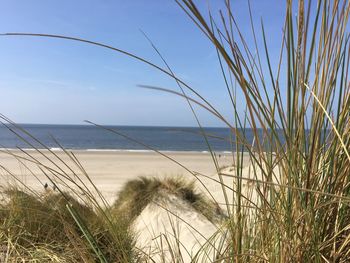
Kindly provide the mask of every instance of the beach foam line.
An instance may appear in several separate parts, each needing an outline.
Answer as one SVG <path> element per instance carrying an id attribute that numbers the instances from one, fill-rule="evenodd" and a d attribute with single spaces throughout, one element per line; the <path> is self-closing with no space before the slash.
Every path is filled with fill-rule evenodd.
<path id="1" fill-rule="evenodd" d="M 124 153 L 122 152 L 129 153 L 156 153 L 156 152 L 152 150 L 136 149 L 74 149 L 77 151 L 97 152 L 119 152 Z M 209 151 L 193 150 L 158 150 L 159 152 L 164 153 L 184 153 L 203 154 L 209 154 Z M 214 153 L 219 154 L 227 154 L 232 152 L 217 151 Z"/>
<path id="2" fill-rule="evenodd" d="M 48 148 L 52 151 L 63 151 L 63 149 L 57 147 Z M 67 150 L 68 150 L 68 149 L 67 148 Z"/>
<path id="3" fill-rule="evenodd" d="M 122 152 L 129 153 L 156 153 L 156 152 L 152 150 L 140 149 L 96 149 L 92 148 L 88 149 L 72 148 L 65 148 L 65 150 L 70 151 L 92 152 L 117 152 L 124 153 Z M 203 154 L 209 154 L 210 152 L 206 150 L 158 150 L 159 152 L 166 153 L 184 153 Z M 17 151 L 21 150 L 26 151 L 38 151 L 36 150 L 38 149 L 30 148 L 0 148 L 0 151 Z M 59 152 L 64 150 L 58 147 L 52 147 L 48 149 L 53 152 Z M 229 151 L 214 151 L 216 155 L 217 154 L 230 154 L 233 152 Z M 40 147 L 38 150 L 43 151 L 48 150 Z"/>
<path id="4" fill-rule="evenodd" d="M 139 149 L 141 150 L 127 149 L 74 149 L 77 150 L 81 151 L 98 152 L 155 152 L 151 150 L 143 150 Z"/>
<path id="5" fill-rule="evenodd" d="M 157 153 L 153 150 L 135 149 L 74 149 L 78 151 L 98 152 L 121 152 L 140 153 Z M 206 150 L 160 150 L 158 149 L 159 152 L 164 153 L 184 153 L 203 154 L 209 154 L 210 152 Z M 227 151 L 215 151 L 216 154 L 230 154 L 233 152 Z"/>

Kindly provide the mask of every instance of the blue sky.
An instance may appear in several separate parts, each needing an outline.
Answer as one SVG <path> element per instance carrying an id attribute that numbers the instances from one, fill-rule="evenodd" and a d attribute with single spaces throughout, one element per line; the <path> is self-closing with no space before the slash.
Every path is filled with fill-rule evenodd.
<path id="1" fill-rule="evenodd" d="M 53 39 L 25 37 L 0 37 L 0 92 L 1 96 L 0 113 L 4 114 L 16 122 L 23 123 L 81 124 L 85 119 L 102 124 L 131 125 L 196 126 L 196 122 L 185 100 L 172 95 L 138 88 L 138 84 L 152 85 L 177 90 L 176 83 L 159 72 L 128 57 L 100 48 L 80 43 Z M 62 0 L 58 1 L 20 0 L 1 0 L 0 32 L 24 32 L 58 34 L 84 38 L 108 44 L 136 54 L 163 66 L 161 61 L 140 31 L 145 31 L 162 53 L 177 75 L 189 84 L 210 101 L 226 116 L 230 119 L 232 112 L 214 49 L 207 40 L 174 1 L 170 0 L 97 0 Z M 263 17 L 273 58 L 277 56 L 279 51 L 285 5 L 281 1 L 269 0 L 251 0 L 256 28 L 260 28 L 260 18 Z M 232 1 L 236 18 L 249 43 L 253 47 L 248 11 L 247 1 L 243 0 Z M 199 111 L 200 120 L 204 126 L 221 126 L 221 123 L 205 112 Z M 211 9 L 215 14 L 224 2 L 220 0 L 209 1 Z M 208 1 L 196 1 L 204 11 L 207 7 Z M 244 110 L 244 105 L 242 101 L 239 109 Z"/>

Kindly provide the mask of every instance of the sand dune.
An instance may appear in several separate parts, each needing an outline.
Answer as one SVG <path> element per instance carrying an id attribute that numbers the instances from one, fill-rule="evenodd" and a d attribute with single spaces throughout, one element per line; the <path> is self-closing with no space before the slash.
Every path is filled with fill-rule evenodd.
<path id="1" fill-rule="evenodd" d="M 176 262 L 176 257 L 180 258 L 185 262 L 189 262 L 195 258 L 200 261 L 199 259 L 204 260 L 201 262 L 212 262 L 215 260 L 216 250 L 219 246 L 218 244 L 223 240 L 223 234 L 220 230 L 220 220 L 216 224 L 208 220 L 204 215 L 197 211 L 189 204 L 175 195 L 169 194 L 157 198 L 146 207 L 133 223 L 134 230 L 137 236 L 137 246 L 151 256 L 155 262 Z M 202 247 L 206 247 L 205 253 L 198 253 Z"/>
<path id="2" fill-rule="evenodd" d="M 207 246 L 206 253 L 197 254 L 197 258 L 210 262 L 215 259 L 216 250 L 222 243 L 224 234 L 219 229 L 225 217 L 222 217 L 214 222 L 196 210 L 187 202 L 176 196 L 169 193 L 157 197 L 147 205 L 133 223 L 134 230 L 137 235 L 137 246 L 153 258 L 154 262 L 172 262 L 175 256 L 168 251 L 176 251 L 187 262 L 196 255 L 202 246 Z M 93 182 L 111 204 L 116 200 L 117 194 L 128 181 L 143 176 L 149 177 L 182 176 L 190 180 L 195 179 L 191 173 L 172 161 L 156 153 L 146 152 L 116 152 L 100 151 L 96 152 L 76 151 L 75 155 Z M 219 177 L 210 155 L 205 153 L 171 152 L 167 155 L 185 166 L 188 170 L 205 175 L 197 177 L 201 180 L 195 184 L 197 191 L 206 194 L 209 200 L 215 200 L 227 215 L 227 209 L 223 192 Z M 49 189 L 52 185 L 37 166 L 28 160 L 17 159 L 6 153 L 1 153 L 0 156 L 3 167 L 0 178 L 1 185 L 14 184 L 20 187 L 26 186 L 39 191 L 44 191 L 43 185 L 47 183 Z M 44 156 L 35 152 L 29 152 L 32 158 L 49 167 L 56 170 L 62 169 L 76 181 L 80 178 L 88 185 L 88 181 L 81 170 L 61 151 L 55 152 L 56 156 L 44 151 L 49 157 L 57 160 L 57 157 L 63 161 L 58 169 Z M 221 154 L 218 158 L 219 166 L 228 166 L 221 171 L 227 175 L 236 173 L 232 167 L 232 156 L 228 154 Z M 228 187 L 234 188 L 232 177 L 225 176 L 221 178 Z M 244 174 L 249 177 L 251 169 L 247 158 L 244 162 Z M 226 187 L 228 200 L 232 203 L 233 191 Z M 12 151 L 13 155 L 26 156 L 18 151 Z M 64 163 L 68 164 L 75 173 L 75 176 L 70 169 Z M 6 170 L 11 171 L 11 176 Z M 244 188 L 249 192 L 249 187 Z M 60 184 L 58 178 L 56 183 Z"/>

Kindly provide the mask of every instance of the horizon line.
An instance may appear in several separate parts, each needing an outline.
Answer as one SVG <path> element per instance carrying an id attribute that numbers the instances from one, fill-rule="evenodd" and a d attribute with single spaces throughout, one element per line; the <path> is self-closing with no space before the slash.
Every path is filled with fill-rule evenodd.
<path id="1" fill-rule="evenodd" d="M 199 126 L 179 125 L 146 125 L 126 124 L 105 124 L 95 123 L 102 126 L 110 126 L 129 127 L 153 127 L 158 128 L 156 127 L 162 128 L 162 127 L 166 128 L 170 127 L 179 128 L 200 128 Z M 79 123 L 27 123 L 15 122 L 15 124 L 20 125 L 42 125 L 61 126 L 94 126 L 93 124 L 85 123 L 77 124 Z M 202 128 L 228 128 L 230 127 L 224 126 L 202 126 Z"/>

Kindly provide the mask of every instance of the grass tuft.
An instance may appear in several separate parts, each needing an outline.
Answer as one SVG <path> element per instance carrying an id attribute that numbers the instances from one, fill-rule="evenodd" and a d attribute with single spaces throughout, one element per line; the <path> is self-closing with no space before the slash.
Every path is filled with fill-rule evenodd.
<path id="1" fill-rule="evenodd" d="M 199 213 L 205 216 L 208 220 L 213 221 L 217 220 L 220 217 L 224 216 L 223 212 L 218 205 L 209 200 L 201 193 L 196 190 L 195 181 L 189 181 L 180 176 L 164 178 L 164 179 L 153 177 L 144 177 L 144 176 L 134 180 L 128 181 L 120 192 L 119 192 L 117 201 L 113 205 L 111 210 L 113 215 L 124 215 L 128 220 L 133 221 L 142 211 L 147 205 L 157 198 L 171 194 L 176 196 L 189 204 Z"/>
<path id="2" fill-rule="evenodd" d="M 116 262 L 127 249 L 132 255 L 132 237 L 125 222 L 119 222 L 118 230 L 124 238 L 124 242 L 122 245 L 114 240 L 103 220 L 94 212 L 92 208 L 79 202 L 66 193 L 64 198 L 61 194 L 53 193 L 46 193 L 41 196 L 36 196 L 17 189 L 10 189 L 3 192 L 4 200 L 0 205 L 0 242 L 6 249 L 7 258 L 10 262 L 17 261 L 37 260 L 41 262 L 45 262 L 51 260 L 55 262 L 96 262 L 97 259 L 84 238 L 80 229 L 75 222 L 66 207 L 67 203 L 74 209 L 84 221 L 97 242 L 97 244 L 109 262 Z"/>

